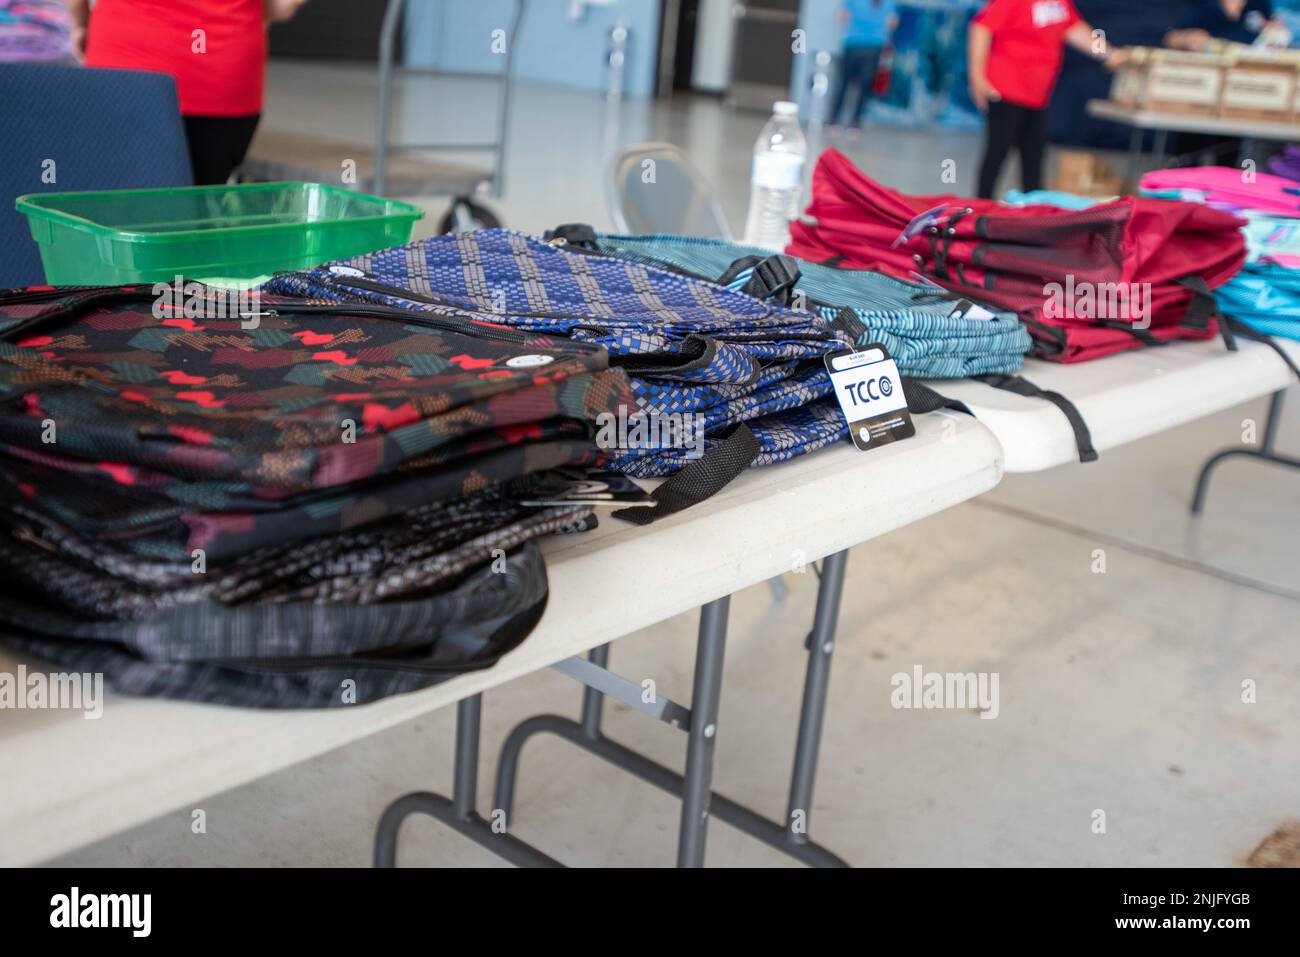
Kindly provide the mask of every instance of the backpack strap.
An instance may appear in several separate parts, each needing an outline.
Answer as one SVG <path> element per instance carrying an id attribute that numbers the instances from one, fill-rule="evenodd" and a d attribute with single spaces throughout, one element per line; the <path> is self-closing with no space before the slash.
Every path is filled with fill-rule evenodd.
<path id="1" fill-rule="evenodd" d="M 1098 454 L 1092 444 L 1090 430 L 1076 406 L 1061 394 L 1051 390 L 1044 390 L 1019 375 L 991 374 L 972 377 L 977 381 L 1026 397 L 1044 399 L 1052 403 L 1064 414 L 1070 425 L 1074 434 L 1080 462 L 1089 462 L 1097 460 Z"/>
<path id="2" fill-rule="evenodd" d="M 1291 371 L 1300 379 L 1300 368 L 1287 352 L 1272 337 L 1253 328 L 1234 317 L 1224 314 L 1221 318 L 1224 323 L 1231 326 L 1234 333 L 1244 338 L 1264 343 L 1274 350 Z"/>
<path id="3" fill-rule="evenodd" d="M 961 401 L 945 396 L 914 378 L 907 376 L 901 376 L 903 393 L 910 412 L 921 414 L 946 409 L 970 415 L 974 415 L 970 409 Z"/>
<path id="4" fill-rule="evenodd" d="M 584 223 L 571 223 L 560 225 L 551 230 L 547 230 L 543 235 L 543 241 L 550 242 L 555 239 L 561 239 L 568 245 L 583 248 L 593 248 L 597 246 L 598 240 L 596 232 L 592 226 Z"/>
<path id="5" fill-rule="evenodd" d="M 797 262 L 794 258 L 783 254 L 775 254 L 765 257 L 750 255 L 736 260 L 714 281 L 721 285 L 729 285 L 747 270 L 752 270 L 750 277 L 740 291 L 757 299 L 774 299 L 782 305 L 788 305 L 792 298 L 795 285 L 802 276 Z"/>
<path id="6" fill-rule="evenodd" d="M 1175 280 L 1175 284 L 1188 289 L 1192 294 L 1181 322 L 1182 325 L 1201 330 L 1206 329 L 1211 318 L 1217 317 L 1223 319 L 1213 294 L 1203 276 L 1194 274 Z M 1226 321 L 1220 321 L 1220 329 L 1227 351 L 1237 351 L 1233 327 Z"/>
<path id="7" fill-rule="evenodd" d="M 841 307 L 836 311 L 835 318 L 829 321 L 830 326 L 838 329 L 848 336 L 852 343 L 862 343 L 866 335 L 868 328 L 854 309 L 847 307 Z"/>
<path id="8" fill-rule="evenodd" d="M 657 503 L 653 508 L 642 507 L 628 508 L 613 512 L 611 516 L 639 525 L 646 525 L 699 503 L 712 496 L 748 468 L 761 451 L 757 439 L 746 423 L 741 423 L 713 445 L 705 455 L 691 462 L 659 486 L 651 495 Z"/>

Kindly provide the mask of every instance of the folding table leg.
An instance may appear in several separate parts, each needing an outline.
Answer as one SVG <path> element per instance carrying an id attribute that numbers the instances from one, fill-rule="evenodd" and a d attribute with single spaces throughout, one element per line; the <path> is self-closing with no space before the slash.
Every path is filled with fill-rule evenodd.
<path id="1" fill-rule="evenodd" d="M 684 779 L 677 863 L 679 867 L 703 867 L 704 858 L 723 664 L 730 596 L 706 604 L 701 611 L 691 708 L 691 717 Z"/>
<path id="2" fill-rule="evenodd" d="M 775 822 L 719 794 L 710 793 L 704 777 L 711 778 L 712 749 L 716 739 L 718 697 L 715 682 L 720 682 L 727 611 L 716 603 L 702 610 L 691 711 L 683 721 L 680 707 L 663 700 L 655 710 L 627 697 L 628 704 L 691 733 L 685 776 L 603 736 L 600 725 L 600 703 L 604 695 L 589 684 L 584 691 L 581 722 L 555 714 L 541 714 L 521 722 L 509 733 L 499 756 L 494 807 L 510 823 L 523 744 L 537 734 L 550 733 L 683 800 L 682 827 L 679 837 L 679 865 L 696 866 L 702 861 L 708 816 L 727 822 L 749 836 L 808 865 L 822 867 L 847 867 L 845 860 L 808 838 L 807 827 L 825 707 L 838 606 L 842 594 L 847 553 L 836 553 L 823 562 L 815 622 L 808 638 L 809 655 L 790 792 L 790 812 L 785 822 Z M 592 680 L 586 667 L 562 666 L 556 666 L 584 684 Z M 608 662 L 608 645 L 592 651 L 588 660 L 604 669 Z M 602 684 L 610 687 L 608 674 Z"/>
<path id="3" fill-rule="evenodd" d="M 591 686 L 584 686 L 581 715 L 582 728 L 587 737 L 594 739 L 601 735 L 604 694 Z M 607 643 L 594 649 L 589 653 L 588 660 L 599 668 L 608 669 L 610 647 Z"/>
<path id="4" fill-rule="evenodd" d="M 828 694 L 830 669 L 848 554 L 846 550 L 826 557 L 823 563 L 813 627 L 808 639 L 808 659 L 786 821 L 789 839 L 796 844 L 809 843 L 808 825 L 811 812 L 813 787 L 820 747 L 823 721 Z"/>
<path id="5" fill-rule="evenodd" d="M 1207 460 L 1199 473 L 1190 512 L 1198 516 L 1202 511 L 1210 477 L 1215 467 L 1225 459 L 1235 456 L 1240 456 L 1300 470 L 1300 459 L 1275 452 L 1275 444 L 1280 423 L 1285 389 L 1272 393 L 1262 443 L 1258 449 L 1233 448 L 1220 451 Z"/>
<path id="6" fill-rule="evenodd" d="M 560 863 L 510 834 L 493 830 L 492 825 L 475 811 L 482 695 L 476 695 L 458 702 L 454 767 L 453 800 L 431 792 L 415 792 L 397 799 L 384 810 L 377 827 L 374 843 L 374 866 L 380 868 L 395 867 L 398 833 L 404 820 L 412 814 L 426 814 L 453 830 L 467 837 L 516 866 L 535 867 L 559 867 Z"/>

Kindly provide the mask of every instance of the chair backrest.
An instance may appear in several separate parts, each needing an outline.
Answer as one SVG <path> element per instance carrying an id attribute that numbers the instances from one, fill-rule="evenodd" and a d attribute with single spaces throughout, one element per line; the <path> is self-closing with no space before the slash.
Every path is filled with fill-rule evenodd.
<path id="1" fill-rule="evenodd" d="M 193 185 L 188 151 L 173 78 L 165 74 L 44 64 L 0 64 L 0 288 L 42 283 L 44 275 L 37 246 L 32 237 L 25 217 L 13 208 L 16 197 L 32 193 L 122 188 L 139 188 Z"/>
<path id="2" fill-rule="evenodd" d="M 609 195 L 610 212 L 617 230 L 622 233 L 683 235 L 732 240 L 731 229 L 710 184 L 679 148 L 669 143 L 650 142 L 629 146 L 614 159 Z M 646 173 L 653 168 L 653 180 L 649 182 Z"/>

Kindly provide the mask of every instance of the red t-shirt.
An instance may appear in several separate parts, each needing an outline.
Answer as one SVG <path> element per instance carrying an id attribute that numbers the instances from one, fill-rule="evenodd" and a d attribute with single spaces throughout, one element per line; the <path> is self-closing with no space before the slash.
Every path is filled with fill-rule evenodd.
<path id="1" fill-rule="evenodd" d="M 259 113 L 262 107 L 267 42 L 262 0 L 99 0 L 92 8 L 87 31 L 86 62 L 88 66 L 146 70 L 167 73 L 176 79 L 181 113 L 193 116 L 244 116 Z"/>
<path id="2" fill-rule="evenodd" d="M 991 30 L 992 40 L 986 70 L 988 81 L 1005 101 L 1036 109 L 1046 108 L 1061 67 L 1065 32 L 1081 19 L 1071 0 L 991 0 L 972 20 Z"/>

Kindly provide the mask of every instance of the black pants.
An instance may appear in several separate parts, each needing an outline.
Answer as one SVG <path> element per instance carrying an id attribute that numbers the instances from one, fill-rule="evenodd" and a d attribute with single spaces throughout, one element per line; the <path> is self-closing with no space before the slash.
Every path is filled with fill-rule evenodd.
<path id="1" fill-rule="evenodd" d="M 878 47 L 846 47 L 843 53 L 840 74 L 831 112 L 827 122 L 837 124 L 850 86 L 856 89 L 856 106 L 849 118 L 849 125 L 856 126 L 861 123 L 863 113 L 871 97 L 882 50 Z"/>
<path id="2" fill-rule="evenodd" d="M 1000 172 L 1012 147 L 1016 147 L 1020 157 L 1023 190 L 1028 191 L 1042 189 L 1042 170 L 1047 134 L 1047 112 L 1001 100 L 989 102 L 984 153 L 979 172 L 977 195 L 981 198 L 992 198 Z"/>
<path id="3" fill-rule="evenodd" d="M 248 116 L 224 117 L 184 116 L 184 122 L 195 185 L 224 184 L 243 160 L 260 119 L 260 113 Z"/>

